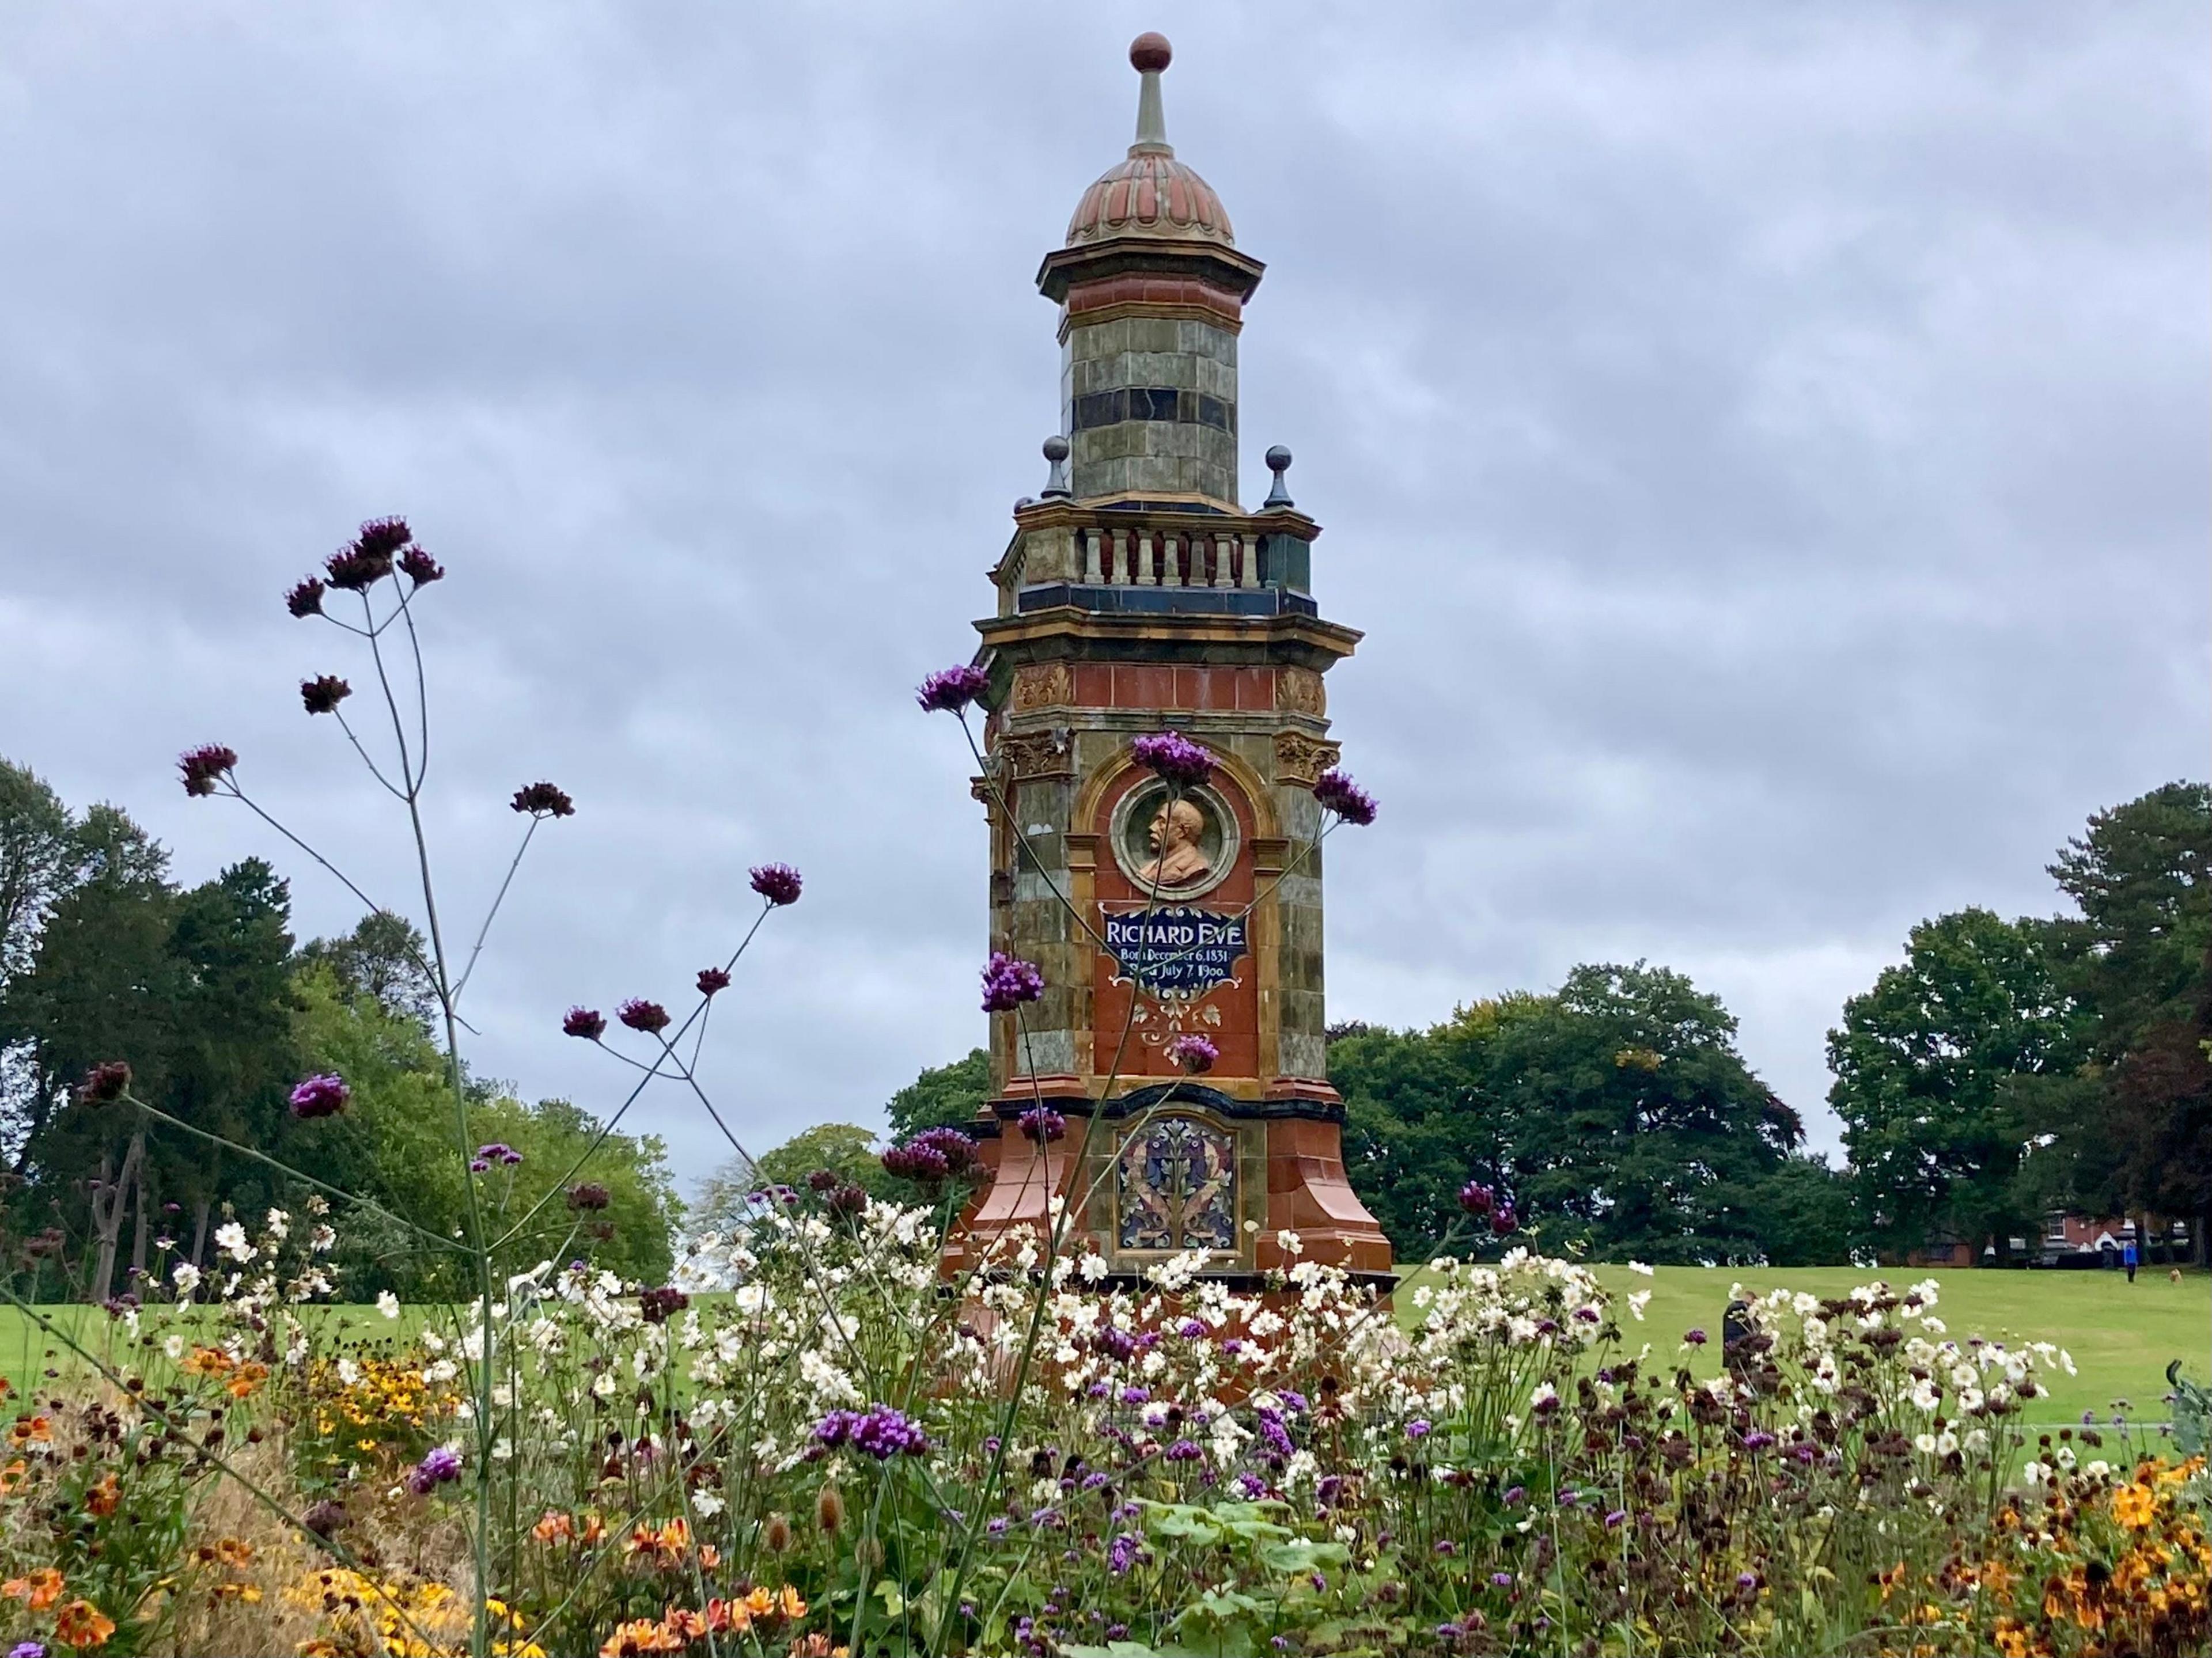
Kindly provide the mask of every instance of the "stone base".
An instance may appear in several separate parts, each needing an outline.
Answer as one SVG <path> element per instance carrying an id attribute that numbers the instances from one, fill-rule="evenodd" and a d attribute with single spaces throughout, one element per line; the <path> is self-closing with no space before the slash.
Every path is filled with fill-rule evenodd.
<path id="1" fill-rule="evenodd" d="M 1211 1089 L 1183 1084 L 1162 1100 L 1124 1096 L 1095 1114 L 1088 1098 L 1048 1095 L 1044 1103 L 1066 1118 L 1066 1138 L 1041 1148 L 1021 1133 L 1017 1120 L 1036 1103 L 1036 1093 L 996 1101 L 972 1127 L 993 1176 L 961 1218 L 948 1242 L 945 1261 L 948 1275 L 973 1268 L 988 1242 L 1014 1233 L 1044 1236 L 1054 1197 L 1074 1208 L 1068 1248 L 1104 1254 L 1114 1278 L 1140 1283 L 1146 1269 L 1174 1251 L 1122 1249 L 1116 1236 L 1116 1159 L 1125 1135 L 1164 1114 L 1189 1116 L 1237 1145 L 1237 1248 L 1219 1252 L 1218 1277 L 1243 1279 L 1256 1289 L 1266 1274 L 1310 1260 L 1380 1281 L 1391 1276 L 1393 1259 L 1389 1240 L 1349 1185 L 1342 1158 L 1342 1105 L 1309 1096 L 1240 1102 Z M 1294 1256 L 1276 1240 L 1285 1230 L 1296 1235 L 1300 1250 Z"/>

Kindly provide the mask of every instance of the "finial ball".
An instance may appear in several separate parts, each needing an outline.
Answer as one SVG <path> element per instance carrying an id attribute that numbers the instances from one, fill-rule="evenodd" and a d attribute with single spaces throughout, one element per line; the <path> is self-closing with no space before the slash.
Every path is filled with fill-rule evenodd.
<path id="1" fill-rule="evenodd" d="M 1287 447 L 1279 445 L 1272 446 L 1266 451 L 1264 458 L 1265 463 L 1271 471 L 1279 473 L 1288 469 L 1292 463 L 1292 453 Z"/>
<path id="2" fill-rule="evenodd" d="M 1140 72 L 1155 72 L 1167 70 L 1171 60 L 1171 47 L 1167 39 L 1158 33 L 1148 31 L 1138 36 L 1131 44 L 1129 56 L 1132 65 Z"/>
<path id="3" fill-rule="evenodd" d="M 1066 459 L 1070 452 L 1070 445 L 1065 436 L 1056 434 L 1047 438 L 1042 444 L 1042 454 L 1048 461 L 1056 464 Z"/>

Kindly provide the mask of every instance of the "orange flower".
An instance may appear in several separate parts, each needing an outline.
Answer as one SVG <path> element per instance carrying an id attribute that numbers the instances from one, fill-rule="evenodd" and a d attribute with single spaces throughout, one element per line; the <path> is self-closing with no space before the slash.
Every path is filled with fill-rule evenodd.
<path id="1" fill-rule="evenodd" d="M 250 1565 L 254 1558 L 254 1551 L 250 1544 L 240 1539 L 228 1536 L 220 1540 L 216 1546 L 216 1557 L 227 1566 L 240 1569 Z"/>
<path id="2" fill-rule="evenodd" d="M 586 1547 L 595 1546 L 604 1540 L 605 1533 L 604 1521 L 597 1513 L 589 1513 L 584 1516 L 584 1521 L 580 1534 L 580 1540 Z"/>
<path id="3" fill-rule="evenodd" d="M 181 1363 L 181 1368 L 189 1374 L 214 1376 L 227 1373 L 234 1367 L 234 1362 L 228 1354 L 219 1349 L 203 1345 L 196 1347 Z"/>
<path id="4" fill-rule="evenodd" d="M 25 1418 L 19 1417 L 9 1430 L 9 1438 L 15 1446 L 21 1447 L 34 1442 L 51 1442 L 53 1436 L 51 1419 L 44 1415 Z"/>
<path id="5" fill-rule="evenodd" d="M 699 1564 L 702 1570 L 711 1571 L 718 1568 L 720 1563 L 719 1550 L 712 1545 L 704 1545 L 699 1549 Z"/>
<path id="6" fill-rule="evenodd" d="M 56 1616 L 55 1637 L 64 1644 L 82 1649 L 103 1646 L 116 1631 L 116 1624 L 87 1600 L 79 1598 L 66 1604 Z"/>
<path id="7" fill-rule="evenodd" d="M 0 1586 L 0 1594 L 23 1600 L 32 1611 L 43 1611 L 58 1600 L 64 1587 L 64 1578 L 59 1571 L 51 1567 L 42 1567 L 31 1571 L 27 1576 L 10 1580 Z"/>
<path id="8" fill-rule="evenodd" d="M 27 1476 L 27 1463 L 19 1457 L 0 1470 L 0 1497 L 11 1495 Z"/>
<path id="9" fill-rule="evenodd" d="M 700 1613 L 685 1608 L 672 1606 L 665 1610 L 663 1620 L 665 1628 L 686 1643 L 703 1637 L 708 1631 L 708 1622 Z"/>
<path id="10" fill-rule="evenodd" d="M 85 1493 L 86 1508 L 94 1517 L 105 1517 L 114 1513 L 119 1501 L 119 1493 L 116 1474 L 112 1471 L 107 1473 Z"/>
<path id="11" fill-rule="evenodd" d="M 575 1528 L 572 1516 L 563 1511 L 547 1509 L 533 1527 L 532 1534 L 538 1542 L 545 1543 L 572 1540 L 575 1534 Z"/>
<path id="12" fill-rule="evenodd" d="M 643 1655 L 680 1650 L 684 1642 L 656 1620 L 637 1619 L 619 1625 L 599 1649 L 600 1658 L 640 1658 Z"/>
<path id="13" fill-rule="evenodd" d="M 704 1612 L 708 1628 L 714 1633 L 745 1632 L 750 1629 L 752 1615 L 743 1603 L 716 1597 L 708 1600 Z"/>
<path id="14" fill-rule="evenodd" d="M 226 1391 L 236 1399 L 243 1400 L 250 1396 L 269 1373 L 267 1367 L 258 1363 L 250 1363 L 239 1367 L 224 1384 Z"/>
<path id="15" fill-rule="evenodd" d="M 781 1589 L 778 1599 L 778 1609 L 784 1617 L 790 1619 L 803 1617 L 807 1610 L 807 1604 L 794 1588 L 787 1584 Z"/>

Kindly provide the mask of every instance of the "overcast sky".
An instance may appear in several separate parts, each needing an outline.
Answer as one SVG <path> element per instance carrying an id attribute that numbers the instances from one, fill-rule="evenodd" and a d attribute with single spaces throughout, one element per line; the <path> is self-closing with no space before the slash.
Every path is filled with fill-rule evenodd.
<path id="1" fill-rule="evenodd" d="M 1054 313 L 1031 282 L 1086 183 L 1122 155 L 1136 103 L 1128 38 L 1169 33 L 1168 130 L 1268 269 L 1242 337 L 1245 497 L 1264 495 L 1262 448 L 1291 445 L 1324 612 L 1367 633 L 1331 680 L 1335 734 L 1384 815 L 1330 859 L 1329 1013 L 1408 1025 L 1593 959 L 1668 963 L 1726 999 L 1752 1063 L 1832 1146 L 1823 1034 L 1923 916 L 1974 902 L 2015 914 L 2057 906 L 2043 865 L 2093 810 L 2208 767 L 2208 39 L 2202 4 L 1237 5 L 204 4 L 52 1 L 0 12 L 0 749 L 79 804 L 114 799 L 168 842 L 185 879 L 258 853 L 293 874 L 302 934 L 350 926 L 358 908 L 235 806 L 185 799 L 173 756 L 210 738 L 239 749 L 247 785 L 380 894 L 404 898 L 403 826 L 294 689 L 310 672 L 361 672 L 331 631 L 289 620 L 280 594 L 367 514 L 404 512 L 452 573 L 431 606 L 437 844 L 449 911 L 474 915 L 512 848 L 508 792 L 543 775 L 573 792 L 579 814 L 540 838 L 471 998 L 481 1069 L 604 1109 L 621 1085 L 612 1064 L 556 1030 L 568 1004 L 681 994 L 751 916 L 747 865 L 786 858 L 806 873 L 804 902 L 772 919 L 717 1017 L 711 1080 L 756 1150 L 821 1119 L 875 1121 L 890 1090 L 980 1041 L 985 838 L 957 730 L 912 708 L 914 682 L 970 652 L 1013 500 L 1043 485 L 1038 442 L 1057 425 Z M 689 1180 L 719 1156 L 719 1140 L 675 1096 L 640 1108 Z"/>

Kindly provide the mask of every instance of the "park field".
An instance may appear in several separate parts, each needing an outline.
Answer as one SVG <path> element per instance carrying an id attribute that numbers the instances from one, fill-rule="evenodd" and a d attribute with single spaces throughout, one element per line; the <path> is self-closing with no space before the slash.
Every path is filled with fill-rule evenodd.
<path id="1" fill-rule="evenodd" d="M 2131 1287 L 2120 1272 L 1961 1269 L 1759 1268 L 1657 1267 L 1648 1278 L 1621 1266 L 1599 1266 L 1594 1270 L 1620 1305 L 1637 1289 L 1652 1291 L 1641 1326 L 1621 1313 L 1628 1342 L 1650 1341 L 1654 1357 L 1686 1358 L 1700 1376 L 1717 1373 L 1722 1317 L 1734 1282 L 1754 1294 L 1778 1287 L 1830 1298 L 1883 1278 L 1899 1287 L 1932 1278 L 1940 1285 L 1938 1313 L 1954 1339 L 1978 1334 L 2010 1345 L 2039 1339 L 2052 1341 L 2073 1355 L 2078 1375 L 2052 1374 L 2052 1397 L 2032 1401 L 2027 1419 L 2040 1423 L 2079 1422 L 2085 1410 L 2107 1418 L 2118 1408 L 2145 1424 L 2166 1419 L 2165 1366 L 2176 1357 L 2199 1383 L 2212 1373 L 2212 1273 L 2187 1271 L 2178 1284 L 2163 1267 L 2143 1270 Z M 1416 1273 L 1399 1292 L 1395 1303 L 1402 1322 L 1419 1319 L 1409 1292 L 1420 1280 Z M 1700 1327 L 1713 1339 L 1703 1348 L 1680 1351 L 1682 1334 Z"/>
<path id="2" fill-rule="evenodd" d="M 1721 1321 L 1732 1283 L 1755 1293 L 1778 1286 L 1833 1297 L 1884 1276 L 1899 1287 L 1932 1277 L 1939 1285 L 1939 1313 L 1954 1339 L 1977 1334 L 2010 1344 L 2049 1339 L 2072 1353 L 2079 1374 L 2053 1373 L 2051 1397 L 2033 1402 L 2027 1419 L 2041 1423 L 2078 1422 L 2085 1410 L 2107 1418 L 2118 1410 L 2144 1424 L 2165 1420 L 2166 1365 L 2177 1357 L 2199 1382 L 2212 1376 L 2212 1274 L 2191 1271 L 2174 1284 L 2163 1267 L 2143 1271 L 2131 1287 L 2118 1272 L 1832 1268 L 1788 1269 L 1658 1267 L 1649 1278 L 1620 1266 L 1600 1265 L 1595 1272 L 1616 1300 L 1631 1347 L 1648 1340 L 1655 1358 L 1688 1362 L 1699 1376 L 1718 1372 Z M 79 1369 L 82 1362 L 15 1308 L 0 1308 L 0 1374 L 21 1390 Z M 124 1362 L 119 1328 L 100 1309 L 72 1303 L 40 1309 L 94 1353 Z M 367 1306 L 325 1309 L 352 1336 L 375 1340 L 408 1333 L 420 1321 L 422 1309 L 410 1308 L 397 1327 Z M 1422 1278 L 1417 1271 L 1401 1286 L 1395 1302 L 1401 1322 L 1419 1321 L 1412 1294 Z M 1641 1325 L 1626 1316 L 1626 1297 L 1639 1289 L 1652 1292 Z M 1714 1339 L 1702 1348 L 1681 1349 L 1682 1334 L 1697 1327 Z"/>

